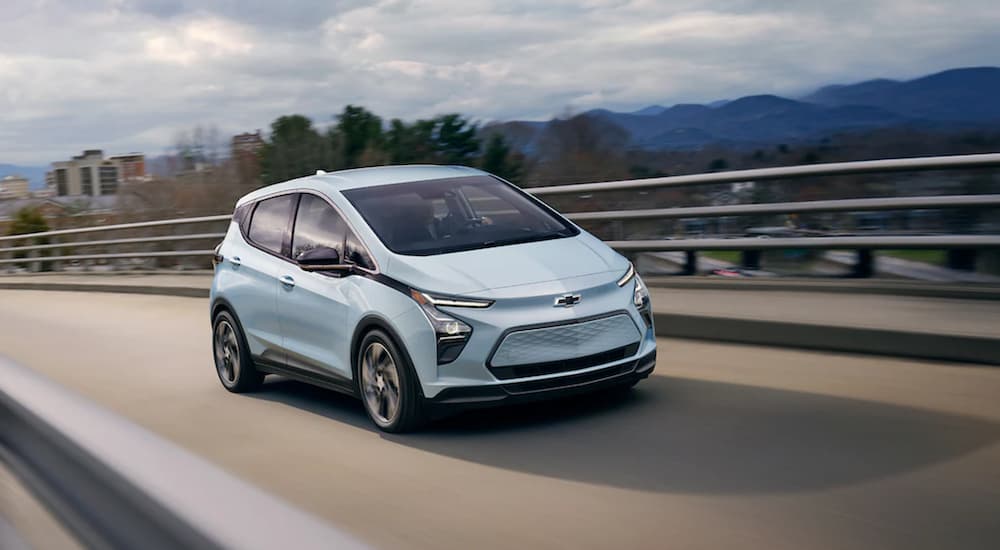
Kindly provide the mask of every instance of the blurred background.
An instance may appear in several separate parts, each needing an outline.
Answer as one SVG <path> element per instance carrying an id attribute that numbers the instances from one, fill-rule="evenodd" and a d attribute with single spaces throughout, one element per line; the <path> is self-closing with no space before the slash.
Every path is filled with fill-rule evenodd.
<path id="1" fill-rule="evenodd" d="M 343 532 L 377 548 L 995 548 L 1000 537 L 1000 164 L 1000 8 L 994 0 L 921 1 L 591 0 L 580 1 L 312 0 L 5 0 L 0 12 L 0 548 L 340 547 Z M 496 174 L 554 207 L 631 259 L 651 290 L 659 352 L 656 373 L 626 396 L 602 395 L 442 419 L 422 433 L 393 437 L 373 431 L 356 400 L 274 376 L 254 395 L 229 396 L 215 380 L 206 312 L 213 257 L 239 196 L 275 183 L 324 171 L 413 163 L 467 165 Z M 274 514 L 247 518 L 246 507 Z"/>
<path id="2" fill-rule="evenodd" d="M 866 160 L 1000 152 L 1000 68 L 994 67 L 996 9 L 988 2 L 962 2 L 959 7 L 907 2 L 783 5 L 749 2 L 595 2 L 584 5 L 445 7 L 444 3 L 379 2 L 346 6 L 308 2 L 289 10 L 254 1 L 239 10 L 226 3 L 69 0 L 9 3 L 5 8 L 3 123 L 0 145 L 0 232 L 7 234 L 230 213 L 236 198 L 255 188 L 324 170 L 411 163 L 463 164 L 483 168 L 525 188 Z M 822 175 L 766 181 L 743 181 L 548 195 L 543 198 L 565 213 L 850 199 L 997 194 L 996 168 L 940 172 Z M 997 234 L 997 208 L 987 202 L 965 208 L 937 207 L 821 212 L 714 215 L 579 220 L 580 224 L 606 240 L 855 235 Z M 844 251 L 790 249 L 743 257 L 738 250 L 707 251 L 693 264 L 675 253 L 645 254 L 639 265 L 646 273 L 707 273 L 736 266 L 740 276 L 851 274 L 852 261 Z M 996 251 L 877 250 L 870 274 L 897 278 L 993 281 L 1000 273 Z M 207 267 L 207 260 L 122 258 L 28 265 L 5 263 L 4 270 Z M 109 239 L 180 232 L 205 233 L 221 224 L 106 234 Z M 90 251 L 94 254 L 166 249 L 137 245 Z M 414 29 L 413 20 L 436 24 L 434 33 Z M 190 241 L 170 245 L 202 250 L 209 243 Z M 80 255 L 53 248 L 38 254 Z"/>

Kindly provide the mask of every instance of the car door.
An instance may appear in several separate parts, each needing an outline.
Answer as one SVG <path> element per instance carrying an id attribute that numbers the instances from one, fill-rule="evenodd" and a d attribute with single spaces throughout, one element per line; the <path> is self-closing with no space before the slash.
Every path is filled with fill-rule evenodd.
<path id="1" fill-rule="evenodd" d="M 344 245 L 348 230 L 346 222 L 336 209 L 325 199 L 315 194 L 303 193 L 300 199 L 292 231 L 290 256 L 293 262 L 285 265 L 279 276 L 278 311 L 283 337 L 283 345 L 288 366 L 311 374 L 342 381 L 351 379 L 351 364 L 349 350 L 352 331 L 347 325 L 349 309 L 349 293 L 356 290 L 347 276 L 323 272 L 309 272 L 298 268 L 294 261 L 301 254 L 316 247 L 334 248 L 344 258 Z"/>
<path id="2" fill-rule="evenodd" d="M 227 291 L 227 296 L 239 319 L 247 338 L 251 353 L 256 360 L 280 363 L 284 361 L 282 350 L 281 331 L 277 321 L 276 304 L 279 289 L 278 276 L 288 262 L 281 255 L 286 247 L 296 195 L 290 194 L 260 200 L 253 208 L 245 234 L 246 243 L 240 243 L 227 252 L 224 268 L 231 271 Z"/>

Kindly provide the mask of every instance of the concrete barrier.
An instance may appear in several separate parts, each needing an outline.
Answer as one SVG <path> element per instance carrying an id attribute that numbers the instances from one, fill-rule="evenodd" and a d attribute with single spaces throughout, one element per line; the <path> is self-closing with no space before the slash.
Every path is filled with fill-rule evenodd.
<path id="1" fill-rule="evenodd" d="M 844 352 L 896 356 L 995 365 L 1000 365 L 1000 338 L 984 335 L 850 326 L 796 321 L 790 322 L 771 319 L 756 319 L 751 316 L 729 317 L 711 314 L 695 314 L 670 311 L 670 300 L 654 300 L 656 328 L 658 336 Z M 811 291 L 860 294 L 884 294 L 921 297 L 973 299 L 977 301 L 994 299 L 996 289 L 954 287 L 935 290 L 929 285 L 887 284 L 871 286 L 853 281 L 773 281 L 668 279 L 652 278 L 649 286 L 678 289 L 695 288 L 738 292 L 750 290 L 767 291 Z M 0 289 L 6 289 L 147 294 L 195 298 L 206 298 L 209 294 L 210 274 L 195 276 L 160 275 L 47 277 L 20 277 L 0 278 Z"/>
<path id="2" fill-rule="evenodd" d="M 945 334 L 788 322 L 655 312 L 654 317 L 657 336 L 684 338 L 761 345 L 904 357 L 995 365 L 1000 365 L 1000 339 L 967 335 Z"/>

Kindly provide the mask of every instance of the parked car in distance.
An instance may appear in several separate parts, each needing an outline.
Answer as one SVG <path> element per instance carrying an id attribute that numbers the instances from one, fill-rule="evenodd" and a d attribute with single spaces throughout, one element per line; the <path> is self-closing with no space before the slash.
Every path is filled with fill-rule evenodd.
<path id="1" fill-rule="evenodd" d="M 267 374 L 279 374 L 358 396 L 375 426 L 387 432 L 400 432 L 417 428 L 435 409 L 456 409 L 549 398 L 600 389 L 629 387 L 650 374 L 655 366 L 656 346 L 649 293 L 627 259 L 511 183 L 476 169 L 447 166 L 396 166 L 323 173 L 266 187 L 240 198 L 226 236 L 216 251 L 210 302 L 215 366 L 222 385 L 232 393 L 256 389 Z"/>

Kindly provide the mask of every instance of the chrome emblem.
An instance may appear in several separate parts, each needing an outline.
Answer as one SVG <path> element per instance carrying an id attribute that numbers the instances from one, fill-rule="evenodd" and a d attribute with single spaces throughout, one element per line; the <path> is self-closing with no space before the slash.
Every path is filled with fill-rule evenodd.
<path id="1" fill-rule="evenodd" d="M 554 307 L 572 307 L 580 302 L 582 299 L 580 295 L 567 294 L 563 296 L 556 298 L 554 302 Z"/>

